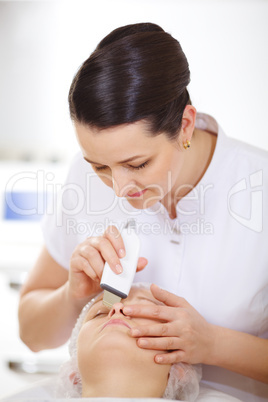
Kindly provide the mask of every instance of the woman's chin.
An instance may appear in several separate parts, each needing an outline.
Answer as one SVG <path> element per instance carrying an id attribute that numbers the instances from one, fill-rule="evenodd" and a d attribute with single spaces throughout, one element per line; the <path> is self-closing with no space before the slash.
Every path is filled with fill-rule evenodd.
<path id="1" fill-rule="evenodd" d="M 127 202 L 128 201 L 130 205 L 136 209 L 141 209 L 139 210 L 147 209 L 151 207 L 160 201 L 161 197 L 154 196 L 154 197 L 149 198 L 145 199 L 139 198 L 134 199 L 130 198 L 127 198 Z"/>

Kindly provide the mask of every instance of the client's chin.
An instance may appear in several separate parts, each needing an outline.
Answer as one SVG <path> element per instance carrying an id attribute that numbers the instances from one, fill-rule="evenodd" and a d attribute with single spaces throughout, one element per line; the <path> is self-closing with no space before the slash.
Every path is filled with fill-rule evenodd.
<path id="1" fill-rule="evenodd" d="M 78 359 L 79 369 L 82 379 L 83 397 L 141 397 L 161 397 L 166 387 L 168 374 L 170 366 L 157 365 L 154 361 L 155 352 L 141 349 L 137 346 L 136 341 L 123 331 L 114 331 L 110 329 L 104 333 L 87 349 L 80 350 L 78 354 Z"/>
<path id="2" fill-rule="evenodd" d="M 153 362 L 155 352 L 141 349 L 137 345 L 136 340 L 127 334 L 128 328 L 116 328 L 116 326 L 112 326 L 110 327 L 106 327 L 97 339 L 89 345 L 85 347 L 78 346 L 78 359 L 80 371 L 81 373 L 83 370 L 83 363 L 87 370 L 92 367 L 96 371 L 97 366 L 103 371 L 108 371 L 112 370 L 113 372 L 118 369 L 121 370 L 123 366 L 127 369 L 132 369 L 134 361 L 136 365 L 152 364 Z"/>

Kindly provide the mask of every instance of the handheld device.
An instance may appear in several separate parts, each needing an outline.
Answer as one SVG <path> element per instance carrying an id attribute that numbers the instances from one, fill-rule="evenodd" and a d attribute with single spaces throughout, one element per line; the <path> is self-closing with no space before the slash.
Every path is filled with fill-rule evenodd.
<path id="1" fill-rule="evenodd" d="M 111 309 L 114 303 L 116 303 L 128 296 L 135 274 L 140 250 L 140 240 L 136 233 L 136 222 L 132 219 L 122 231 L 121 234 L 124 243 L 126 254 L 120 261 L 124 271 L 120 274 L 115 274 L 111 269 L 107 262 L 105 264 L 100 285 L 103 290 L 104 288 L 103 304 Z"/>

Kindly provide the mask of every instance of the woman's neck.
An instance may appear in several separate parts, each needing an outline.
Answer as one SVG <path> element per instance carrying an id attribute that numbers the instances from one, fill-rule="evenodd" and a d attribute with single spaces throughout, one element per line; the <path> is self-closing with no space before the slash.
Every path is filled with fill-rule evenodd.
<path id="1" fill-rule="evenodd" d="M 212 159 L 216 145 L 217 139 L 216 135 L 203 130 L 195 129 L 195 132 L 192 138 L 190 149 L 185 151 L 185 162 L 183 166 L 183 171 L 179 178 L 179 182 L 174 187 L 173 191 L 165 196 L 165 198 L 161 201 L 165 207 L 171 219 L 175 219 L 177 217 L 176 206 L 179 201 L 184 197 L 197 185 L 204 175 Z M 179 187 L 180 191 L 176 191 Z"/>

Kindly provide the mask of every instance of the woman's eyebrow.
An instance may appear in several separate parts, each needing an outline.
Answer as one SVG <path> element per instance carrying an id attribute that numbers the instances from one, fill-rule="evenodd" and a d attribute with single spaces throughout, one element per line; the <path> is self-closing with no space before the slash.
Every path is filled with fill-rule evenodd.
<path id="1" fill-rule="evenodd" d="M 118 162 L 116 163 L 121 164 L 132 161 L 136 159 L 143 158 L 147 156 L 145 155 L 138 155 L 131 157 L 125 160 Z M 97 162 L 91 161 L 88 158 L 84 157 L 85 160 L 89 163 L 97 165 L 103 165 Z"/>

